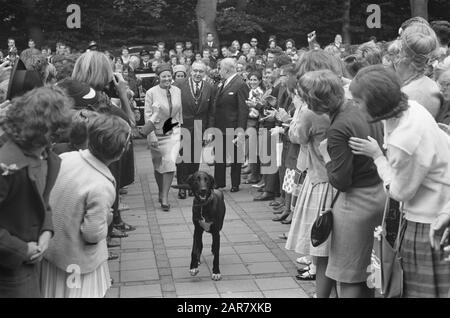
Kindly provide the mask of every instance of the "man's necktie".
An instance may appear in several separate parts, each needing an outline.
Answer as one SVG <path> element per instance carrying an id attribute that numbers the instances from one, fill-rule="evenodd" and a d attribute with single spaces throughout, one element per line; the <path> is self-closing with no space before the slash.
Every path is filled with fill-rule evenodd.
<path id="1" fill-rule="evenodd" d="M 200 94 L 200 85 L 199 83 L 195 83 L 196 88 L 195 90 L 195 94 L 196 98 L 198 98 Z"/>

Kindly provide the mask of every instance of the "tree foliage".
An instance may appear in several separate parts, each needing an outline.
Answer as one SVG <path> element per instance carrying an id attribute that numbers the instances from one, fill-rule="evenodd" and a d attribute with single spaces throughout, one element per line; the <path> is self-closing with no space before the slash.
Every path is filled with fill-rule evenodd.
<path id="1" fill-rule="evenodd" d="M 6 40 L 8 36 L 16 37 L 19 48 L 25 47 L 32 28 L 38 28 L 42 31 L 44 43 L 52 45 L 58 40 L 66 41 L 71 46 L 84 49 L 89 41 L 95 40 L 105 48 L 127 45 L 152 43 L 161 40 L 171 43 L 189 39 L 198 42 L 198 30 L 195 10 L 198 0 L 16 0 L 0 0 L 0 48 L 6 47 Z M 343 13 L 343 0 L 218 0 L 216 25 L 222 42 L 229 44 L 233 40 L 248 41 L 251 36 L 257 36 L 263 44 L 271 34 L 278 35 L 280 42 L 288 38 L 293 38 L 299 47 L 307 45 L 306 36 L 311 31 L 316 30 L 319 42 L 324 45 L 332 42 L 336 33 L 342 33 Z M 351 0 L 350 29 L 353 43 L 360 43 L 367 40 L 371 35 L 381 40 L 391 40 L 397 36 L 398 29 L 402 22 L 411 16 L 410 0 Z M 429 20 L 450 20 L 450 0 L 431 0 L 428 6 Z M 82 11 L 82 28 L 78 30 L 70 30 L 65 26 L 68 15 L 66 11 L 67 5 L 78 2 Z M 381 8 L 381 17 L 382 27 L 378 29 L 369 29 L 366 24 L 368 14 L 366 10 L 369 4 L 379 4 Z"/>

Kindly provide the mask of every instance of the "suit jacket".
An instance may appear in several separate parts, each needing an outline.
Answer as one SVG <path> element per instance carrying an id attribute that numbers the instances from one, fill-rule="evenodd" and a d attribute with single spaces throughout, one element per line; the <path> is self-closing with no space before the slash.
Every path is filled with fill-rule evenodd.
<path id="1" fill-rule="evenodd" d="M 215 123 L 216 127 L 222 131 L 222 133 L 226 133 L 226 128 L 234 128 L 232 129 L 241 128 L 246 130 L 249 111 L 246 101 L 249 95 L 249 88 L 248 86 L 239 75 L 236 75 L 226 87 L 223 87 L 223 83 L 219 84 L 218 91 L 216 97 L 216 110 Z"/>
<path id="2" fill-rule="evenodd" d="M 198 131 L 203 133 L 206 129 L 214 127 L 215 121 L 215 99 L 216 89 L 210 84 L 203 80 L 199 99 L 197 104 L 194 98 L 194 86 L 193 82 L 190 78 L 179 84 L 179 87 L 181 91 L 182 106 L 183 112 L 183 127 L 191 131 L 191 136 L 194 129 L 194 124 L 196 120 L 200 120 L 202 123 L 202 129 Z"/>
<path id="3" fill-rule="evenodd" d="M 151 73 L 153 72 L 152 67 L 152 63 L 153 62 L 149 61 L 147 67 L 145 66 L 143 61 L 141 59 L 140 64 L 138 69 L 139 73 Z"/>
<path id="4" fill-rule="evenodd" d="M 19 270 L 23 264 L 27 260 L 28 242 L 37 242 L 41 234 L 45 231 L 53 232 L 52 214 L 49 202 L 49 196 L 58 174 L 60 166 L 60 160 L 57 155 L 49 150 L 47 161 L 48 169 L 44 190 L 40 185 L 38 177 L 33 168 L 33 161 L 25 155 L 19 147 L 9 140 L 0 149 L 0 163 L 10 167 L 11 169 L 2 168 L 0 178 L 0 275 L 9 272 Z"/>
<path id="5" fill-rule="evenodd" d="M 212 45 L 208 45 L 210 44 L 209 42 L 205 40 L 204 44 L 204 48 L 208 48 L 210 49 L 215 48 L 219 48 L 219 44 L 217 40 L 213 40 L 213 41 Z"/>

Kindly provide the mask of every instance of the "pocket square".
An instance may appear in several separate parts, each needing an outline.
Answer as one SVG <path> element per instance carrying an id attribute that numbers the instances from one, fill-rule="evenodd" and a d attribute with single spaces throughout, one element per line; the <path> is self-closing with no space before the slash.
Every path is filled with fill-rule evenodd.
<path id="1" fill-rule="evenodd" d="M 229 92 L 228 95 L 232 96 L 236 93 L 233 92 Z"/>

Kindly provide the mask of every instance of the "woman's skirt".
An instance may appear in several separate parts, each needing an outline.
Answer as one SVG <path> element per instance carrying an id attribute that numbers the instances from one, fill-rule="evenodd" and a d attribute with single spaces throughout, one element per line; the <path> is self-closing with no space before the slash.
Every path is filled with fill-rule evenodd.
<path id="1" fill-rule="evenodd" d="M 402 266 L 404 273 L 404 290 L 403 297 L 408 298 L 450 298 L 450 263 L 441 260 L 440 251 L 435 251 L 431 248 L 429 236 L 430 225 L 408 221 L 404 221 L 403 232 L 400 248 L 400 255 L 402 259 Z"/>
<path id="2" fill-rule="evenodd" d="M 101 298 L 105 297 L 107 291 L 111 286 L 111 279 L 107 262 L 105 262 L 97 268 L 94 272 L 78 275 L 75 273 L 67 273 L 46 260 L 43 259 L 42 264 L 41 283 L 42 289 L 42 293 L 45 298 Z"/>
<path id="3" fill-rule="evenodd" d="M 321 183 L 313 186 L 307 174 L 300 192 L 300 194 L 295 207 L 291 225 L 286 244 L 286 249 L 294 251 L 299 254 L 320 257 L 324 257 L 328 256 L 329 244 L 329 240 L 317 247 L 313 247 L 311 243 L 311 229 L 320 211 L 327 190 L 328 188 L 327 202 L 326 207 L 329 207 L 336 192 L 331 186 L 327 187 L 327 183 Z"/>
<path id="4" fill-rule="evenodd" d="M 150 147 L 150 148 L 154 170 L 161 174 L 173 172 L 176 172 L 176 163 L 178 158 L 181 145 L 181 138 L 180 131 L 175 131 L 175 129 L 173 134 L 166 136 L 158 136 L 158 148 Z"/>
<path id="5" fill-rule="evenodd" d="M 340 193 L 333 210 L 333 228 L 330 240 L 330 248 L 328 264 L 326 276 L 339 282 L 348 283 L 357 283 L 366 282 L 369 274 L 368 268 L 371 261 L 371 255 L 373 248 L 374 232 L 375 228 L 381 224 L 386 198 L 382 183 L 380 183 L 374 186 L 362 188 L 352 188 L 345 192 Z"/>

